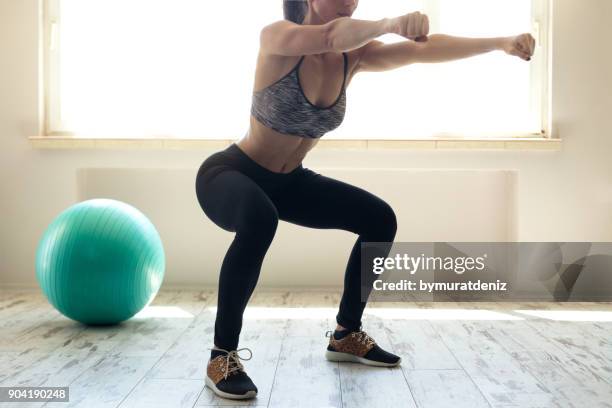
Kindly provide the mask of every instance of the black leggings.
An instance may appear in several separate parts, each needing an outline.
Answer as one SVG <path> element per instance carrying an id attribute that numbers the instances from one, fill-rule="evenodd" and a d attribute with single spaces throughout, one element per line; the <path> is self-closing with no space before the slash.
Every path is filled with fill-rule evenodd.
<path id="1" fill-rule="evenodd" d="M 361 319 L 366 302 L 361 301 L 362 289 L 369 295 L 372 286 L 371 281 L 361 284 L 361 242 L 393 242 L 397 226 L 395 213 L 385 201 L 358 187 L 322 175 L 300 165 L 289 173 L 279 173 L 271 171 L 257 163 L 234 143 L 229 147 L 210 156 L 203 162 L 198 171 L 195 184 L 198 201 L 205 214 L 217 225 L 227 231 L 235 232 L 235 236 L 224 258 L 220 271 L 217 312 L 215 324 L 214 342 L 216 346 L 228 350 L 237 350 L 244 311 L 258 280 L 263 260 L 276 232 L 278 221 L 282 220 L 307 227 L 323 229 L 340 229 L 352 232 L 358 235 L 349 258 L 344 277 L 344 289 L 336 320 L 341 326 L 354 330 L 361 328 Z"/>

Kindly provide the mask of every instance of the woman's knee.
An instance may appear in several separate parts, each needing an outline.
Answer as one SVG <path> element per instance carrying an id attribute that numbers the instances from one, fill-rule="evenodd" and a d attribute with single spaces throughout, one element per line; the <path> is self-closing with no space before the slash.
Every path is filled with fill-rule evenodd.
<path id="1" fill-rule="evenodd" d="M 236 226 L 236 233 L 253 233 L 259 236 L 272 236 L 275 234 L 279 220 L 279 214 L 273 203 L 269 200 L 261 199 L 255 199 L 251 200 L 248 200 L 246 207 L 243 211 Z"/>
<path id="2" fill-rule="evenodd" d="M 369 222 L 364 233 L 371 241 L 377 240 L 383 242 L 393 241 L 397 231 L 397 219 L 394 209 L 386 202 L 381 199 L 368 215 Z"/>

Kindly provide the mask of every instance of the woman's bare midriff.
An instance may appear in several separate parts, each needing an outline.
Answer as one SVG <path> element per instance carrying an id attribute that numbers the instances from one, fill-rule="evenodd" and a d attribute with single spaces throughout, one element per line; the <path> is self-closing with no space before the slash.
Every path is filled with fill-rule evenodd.
<path id="1" fill-rule="evenodd" d="M 302 162 L 306 155 L 317 143 L 319 139 L 312 139 L 279 133 L 259 123 L 251 114 L 250 119 L 250 128 L 248 133 L 236 143 L 244 152 L 260 165 L 271 171 L 278 173 L 288 173 L 298 167 Z"/>

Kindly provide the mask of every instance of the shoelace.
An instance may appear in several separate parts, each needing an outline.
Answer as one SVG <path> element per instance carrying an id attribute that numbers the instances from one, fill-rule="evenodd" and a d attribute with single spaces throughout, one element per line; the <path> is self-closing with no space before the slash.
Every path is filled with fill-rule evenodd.
<path id="1" fill-rule="evenodd" d="M 351 333 L 351 336 L 356 337 L 358 341 L 367 346 L 369 346 L 375 344 L 375 342 L 373 338 L 368 335 L 365 331 L 361 330 L 356 332 Z"/>
<path id="2" fill-rule="evenodd" d="M 246 361 L 252 359 L 252 351 L 248 348 L 243 348 L 229 351 L 221 348 L 214 347 L 212 348 L 208 348 L 208 350 L 216 350 L 223 351 L 227 353 L 226 357 L 226 361 L 225 368 L 221 369 L 224 374 L 224 378 L 227 379 L 228 375 L 233 372 L 239 372 L 244 370 L 244 366 L 242 364 L 239 360 L 241 359 Z M 238 352 L 244 350 L 248 350 L 250 354 L 249 358 L 244 358 L 239 356 Z"/>
<path id="3" fill-rule="evenodd" d="M 363 331 L 360 326 L 359 330 L 351 332 L 350 335 L 352 337 L 356 337 L 358 342 L 360 342 L 365 345 L 367 346 L 375 344 L 375 340 L 364 331 Z M 328 330 L 325 335 L 330 338 L 334 335 L 332 330 Z"/>

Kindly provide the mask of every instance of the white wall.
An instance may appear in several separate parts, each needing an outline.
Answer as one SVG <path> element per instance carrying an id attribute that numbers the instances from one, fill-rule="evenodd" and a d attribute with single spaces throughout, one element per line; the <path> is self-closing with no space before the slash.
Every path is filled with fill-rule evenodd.
<path id="1" fill-rule="evenodd" d="M 607 43 L 612 34 L 608 19 L 612 12 L 612 2 L 605 0 L 555 0 L 553 40 L 553 122 L 563 142 L 562 152 L 512 151 L 397 151 L 313 150 L 303 163 L 306 167 L 367 189 L 388 201 L 395 209 L 399 224 L 396 241 L 612 241 L 612 118 L 612 60 Z M 233 235 L 215 226 L 202 212 L 195 198 L 194 178 L 199 165 L 214 150 L 34 150 L 26 138 L 39 132 L 38 111 L 39 102 L 37 0 L 0 0 L 0 214 L 2 221 L 0 233 L 0 285 L 36 287 L 34 264 L 36 245 L 46 227 L 63 209 L 86 198 L 103 196 L 123 200 L 139 208 L 154 222 L 164 241 L 167 259 L 166 285 L 215 285 L 221 261 Z M 349 252 L 357 236 L 340 230 L 313 230 L 281 222 L 275 239 L 264 262 L 259 286 L 340 286 Z"/>

